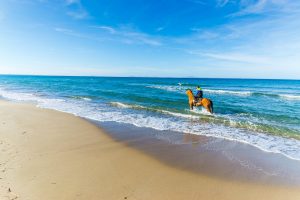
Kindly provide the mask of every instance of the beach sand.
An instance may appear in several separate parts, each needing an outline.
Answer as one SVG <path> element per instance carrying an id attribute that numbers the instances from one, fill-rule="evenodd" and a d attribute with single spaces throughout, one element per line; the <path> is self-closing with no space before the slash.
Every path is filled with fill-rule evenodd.
<path id="1" fill-rule="evenodd" d="M 218 199 L 222 200 L 247 199 L 278 199 L 291 200 L 300 199 L 300 187 L 268 185 L 250 182 L 243 182 L 218 178 L 205 174 L 177 168 L 162 162 L 155 158 L 125 144 L 115 140 L 98 127 L 78 117 L 68 114 L 46 109 L 37 108 L 31 105 L 0 101 L 0 199 L 48 200 L 68 200 L 83 199 L 96 200 L 133 199 L 150 200 L 203 199 Z"/>

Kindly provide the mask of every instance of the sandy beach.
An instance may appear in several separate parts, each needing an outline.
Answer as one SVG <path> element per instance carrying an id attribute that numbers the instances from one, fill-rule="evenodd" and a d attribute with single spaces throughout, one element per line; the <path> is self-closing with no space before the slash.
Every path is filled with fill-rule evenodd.
<path id="1" fill-rule="evenodd" d="M 155 158 L 112 138 L 98 127 L 76 116 L 51 110 L 43 109 L 31 105 L 0 101 L 0 199 L 43 200 L 62 199 L 66 200 L 83 199 L 140 199 L 144 200 L 151 199 L 162 200 L 173 199 L 220 199 L 224 200 L 245 199 L 278 199 L 291 200 L 300 199 L 300 187 L 268 185 L 250 182 L 241 182 L 213 177 L 208 174 L 196 173 L 188 170 L 180 169 L 164 163 Z"/>

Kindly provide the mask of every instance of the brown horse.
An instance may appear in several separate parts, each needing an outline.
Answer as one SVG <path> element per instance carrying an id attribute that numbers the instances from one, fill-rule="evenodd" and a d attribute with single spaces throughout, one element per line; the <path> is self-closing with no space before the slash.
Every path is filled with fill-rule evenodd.
<path id="1" fill-rule="evenodd" d="M 189 101 L 190 109 L 193 110 L 193 107 L 196 106 L 196 107 L 199 106 L 204 106 L 202 107 L 206 108 L 206 110 L 212 114 L 213 112 L 213 103 L 210 99 L 206 98 L 202 98 L 200 101 L 196 102 L 193 93 L 190 89 L 186 90 L 186 94 L 187 94 Z"/>

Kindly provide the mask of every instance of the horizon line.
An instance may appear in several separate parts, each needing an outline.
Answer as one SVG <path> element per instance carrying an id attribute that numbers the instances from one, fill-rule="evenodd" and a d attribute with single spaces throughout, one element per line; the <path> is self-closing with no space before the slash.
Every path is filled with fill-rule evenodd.
<path id="1" fill-rule="evenodd" d="M 31 76 L 50 77 L 86 77 L 113 78 L 158 78 L 181 79 L 179 78 L 186 79 L 239 79 L 258 80 L 289 80 L 300 81 L 300 79 L 286 78 L 252 78 L 254 77 L 249 78 L 239 77 L 240 78 L 232 77 L 195 77 L 191 76 L 181 77 L 177 77 L 157 76 L 123 76 L 103 75 L 68 75 L 48 74 L 1 74 L 0 72 L 0 76 Z"/>

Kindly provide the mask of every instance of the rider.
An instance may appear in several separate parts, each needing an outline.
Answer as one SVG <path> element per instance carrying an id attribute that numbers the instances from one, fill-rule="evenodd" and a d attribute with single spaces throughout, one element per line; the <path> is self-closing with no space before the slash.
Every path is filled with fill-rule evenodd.
<path id="1" fill-rule="evenodd" d="M 198 100 L 203 98 L 203 92 L 201 88 L 199 87 L 201 86 L 197 86 L 196 88 L 197 92 L 195 98 L 196 101 L 198 101 Z"/>

